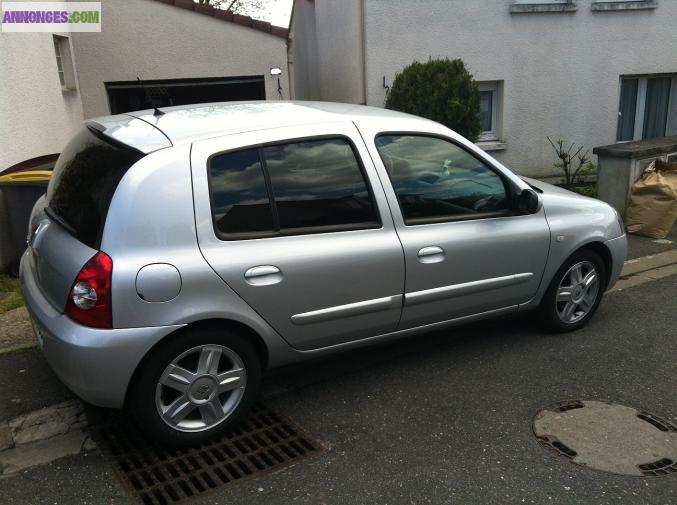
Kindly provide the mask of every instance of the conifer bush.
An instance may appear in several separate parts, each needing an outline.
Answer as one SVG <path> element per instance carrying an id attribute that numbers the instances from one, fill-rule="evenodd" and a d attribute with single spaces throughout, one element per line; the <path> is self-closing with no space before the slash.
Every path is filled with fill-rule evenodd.
<path id="1" fill-rule="evenodd" d="M 478 85 L 466 68 L 462 59 L 430 59 L 424 63 L 415 61 L 397 74 L 387 95 L 385 108 L 400 111 L 424 117 L 441 123 L 474 142 L 482 132 L 479 118 L 480 94 Z"/>

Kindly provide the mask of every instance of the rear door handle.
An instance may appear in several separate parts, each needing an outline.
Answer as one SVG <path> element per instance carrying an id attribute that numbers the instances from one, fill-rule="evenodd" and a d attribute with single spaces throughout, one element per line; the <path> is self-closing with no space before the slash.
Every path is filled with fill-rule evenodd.
<path id="1" fill-rule="evenodd" d="M 420 262 L 423 263 L 437 263 L 442 261 L 445 259 L 445 255 L 444 251 L 441 247 L 437 246 L 428 246 L 419 250 L 417 255 Z"/>
<path id="2" fill-rule="evenodd" d="M 244 277 L 246 281 L 251 285 L 260 286 L 276 284 L 282 281 L 283 277 L 281 270 L 277 267 L 272 265 L 263 265 L 250 268 L 245 272 Z"/>

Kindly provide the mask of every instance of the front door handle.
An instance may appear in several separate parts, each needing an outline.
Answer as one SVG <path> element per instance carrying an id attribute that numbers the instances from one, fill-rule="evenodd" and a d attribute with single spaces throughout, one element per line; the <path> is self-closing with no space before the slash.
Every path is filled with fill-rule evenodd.
<path id="1" fill-rule="evenodd" d="M 444 251 L 441 247 L 437 246 L 428 246 L 419 250 L 417 255 L 418 259 L 421 263 L 437 263 L 442 261 L 445 259 L 445 255 Z"/>
<path id="2" fill-rule="evenodd" d="M 282 281 L 283 277 L 281 270 L 277 267 L 272 265 L 263 265 L 250 268 L 245 272 L 244 277 L 246 281 L 251 285 L 260 286 L 276 284 Z"/>

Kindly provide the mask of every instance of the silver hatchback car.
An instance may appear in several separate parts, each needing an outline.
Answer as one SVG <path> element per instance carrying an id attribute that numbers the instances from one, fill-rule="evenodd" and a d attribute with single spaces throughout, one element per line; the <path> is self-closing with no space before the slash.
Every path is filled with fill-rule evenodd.
<path id="1" fill-rule="evenodd" d="M 497 315 L 537 308 L 544 323 L 558 332 L 582 327 L 596 310 L 604 291 L 616 281 L 627 253 L 622 220 L 609 205 L 537 181 L 520 178 L 466 139 L 433 121 L 377 108 L 320 102 L 253 102 L 211 104 L 144 111 L 89 120 L 61 153 L 45 198 L 37 202 L 31 217 L 29 246 L 21 262 L 21 284 L 39 343 L 57 376 L 83 400 L 102 407 L 128 407 L 142 429 L 160 443 L 195 444 L 225 432 L 255 401 L 264 369 Z"/>

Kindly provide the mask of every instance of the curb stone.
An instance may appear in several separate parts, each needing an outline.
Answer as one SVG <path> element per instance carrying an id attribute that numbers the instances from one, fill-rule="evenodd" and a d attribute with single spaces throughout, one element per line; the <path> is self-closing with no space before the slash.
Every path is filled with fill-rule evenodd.
<path id="1" fill-rule="evenodd" d="M 44 440 L 76 430 L 83 428 L 87 425 L 83 404 L 77 400 L 71 400 L 62 403 L 41 409 L 19 416 L 0 425 L 0 450 Z"/>
<path id="2" fill-rule="evenodd" d="M 88 425 L 83 404 L 77 400 L 71 400 L 19 416 L 0 425 L 0 476 L 6 476 L 30 467 L 50 462 L 63 457 L 96 450 L 97 446 L 84 429 Z"/>

